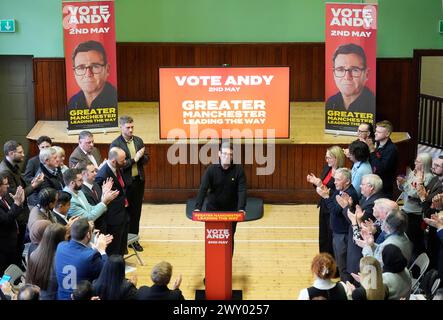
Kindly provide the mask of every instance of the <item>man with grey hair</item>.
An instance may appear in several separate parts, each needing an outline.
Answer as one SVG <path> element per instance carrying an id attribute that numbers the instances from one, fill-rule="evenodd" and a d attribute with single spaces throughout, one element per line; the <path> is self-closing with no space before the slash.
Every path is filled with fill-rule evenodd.
<path id="1" fill-rule="evenodd" d="M 168 262 L 162 261 L 154 266 L 151 272 L 151 278 L 154 284 L 150 287 L 144 286 L 140 287 L 137 294 L 137 300 L 185 300 L 180 289 L 179 289 L 182 279 L 181 275 L 177 278 L 173 285 L 172 290 L 167 287 L 170 281 L 172 274 L 172 265 Z"/>
<path id="2" fill-rule="evenodd" d="M 380 177 L 374 174 L 367 174 L 362 177 L 360 186 L 361 194 L 361 198 L 358 205 L 356 207 L 355 213 L 353 213 L 348 209 L 347 215 L 352 224 L 349 230 L 348 240 L 347 263 L 347 270 L 351 273 L 358 273 L 360 266 L 360 260 L 362 256 L 362 249 L 355 243 L 355 239 L 360 239 L 360 230 L 363 222 L 368 220 L 372 221 L 376 220 L 373 214 L 374 202 L 383 196 L 381 192 L 383 183 Z"/>
<path id="3" fill-rule="evenodd" d="M 122 169 L 125 165 L 125 152 L 121 149 L 117 147 L 114 147 L 109 150 L 108 159 L 98 172 L 94 181 L 100 185 L 103 185 L 110 178 L 112 178 L 112 185 L 111 190 L 119 190 L 117 197 L 111 201 L 108 205 L 107 211 L 104 216 L 104 226 L 105 230 L 100 231 L 111 234 L 114 240 L 112 242 L 107 248 L 107 255 L 116 254 L 123 255 L 127 253 L 127 242 L 128 228 L 127 230 L 128 215 L 127 211 L 128 203 L 126 188 L 127 181 L 124 179 L 125 177 L 122 172 Z"/>
<path id="4" fill-rule="evenodd" d="M 404 257 L 410 262 L 412 254 L 412 244 L 406 235 L 408 220 L 407 215 L 400 210 L 394 210 L 389 213 L 382 225 L 382 229 L 386 234 L 386 239 L 381 243 L 377 245 L 374 241 L 374 236 L 366 229 L 362 229 L 362 236 L 363 240 L 356 240 L 356 243 L 363 248 L 363 256 L 374 256 L 380 263 L 383 266 L 382 252 L 384 247 L 389 244 L 392 244 L 398 247 L 401 251 Z"/>
<path id="5" fill-rule="evenodd" d="M 328 188 L 324 185 L 317 187 L 317 193 L 326 200 L 326 204 L 330 214 L 330 223 L 333 235 L 333 247 L 335 259 L 340 273 L 340 277 L 343 282 L 351 281 L 351 276 L 347 269 L 347 257 L 348 235 L 350 226 L 350 222 L 347 218 L 347 212 L 350 207 L 353 212 L 358 201 L 358 195 L 351 183 L 351 171 L 346 168 L 340 168 L 335 170 L 334 177 L 336 190 L 330 197 Z"/>
<path id="6" fill-rule="evenodd" d="M 40 165 L 39 155 L 37 155 L 29 159 L 26 165 L 25 174 L 24 172 L 23 177 L 26 182 L 26 183 L 30 184 L 35 177 Z M 48 148 L 52 146 L 52 141 L 50 137 L 46 136 L 40 136 L 36 141 L 37 146 L 39 150 L 39 151 L 45 148 Z"/>
<path id="7" fill-rule="evenodd" d="M 39 155 L 40 163 L 40 167 L 36 174 L 36 177 L 43 173 L 43 181 L 34 191 L 28 198 L 28 205 L 33 206 L 37 204 L 38 200 L 37 198 L 40 191 L 46 188 L 52 188 L 56 190 L 61 190 L 65 187 L 62 174 L 58 167 L 59 163 L 56 150 L 52 147 L 41 149 Z"/>
<path id="8" fill-rule="evenodd" d="M 385 240 L 386 234 L 385 232 L 381 230 L 381 226 L 385 220 L 388 213 L 395 210 L 399 210 L 399 205 L 394 201 L 387 198 L 380 198 L 374 201 L 373 214 L 375 221 L 367 220 L 361 223 L 362 228 L 366 228 L 371 233 L 374 235 L 375 243 L 380 244 Z"/>
<path id="9" fill-rule="evenodd" d="M 102 163 L 102 158 L 100 152 L 94 145 L 94 138 L 92 133 L 88 131 L 81 131 L 79 134 L 79 141 L 78 145 L 71 154 L 69 158 L 69 168 L 77 167 L 80 161 L 81 165 L 85 166 L 89 163 L 93 163 L 94 167 L 98 169 Z"/>

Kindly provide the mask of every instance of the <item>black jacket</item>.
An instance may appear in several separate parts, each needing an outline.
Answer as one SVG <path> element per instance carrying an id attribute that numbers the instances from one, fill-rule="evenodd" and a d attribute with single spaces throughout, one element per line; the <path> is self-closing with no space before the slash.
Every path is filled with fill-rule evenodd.
<path id="1" fill-rule="evenodd" d="M 37 205 L 38 201 L 38 196 L 39 192 L 45 188 L 52 188 L 61 191 L 65 186 L 62 174 L 58 169 L 55 174 L 51 173 L 44 165 L 40 163 L 40 168 L 37 172 L 36 175 L 40 174 L 41 171 L 44 175 L 44 181 L 39 185 L 29 197 L 28 200 L 28 204 L 32 206 Z"/>
<path id="2" fill-rule="evenodd" d="M 130 152 L 127 146 L 126 141 L 121 134 L 111 143 L 110 148 L 114 147 L 118 147 L 125 151 L 126 157 L 125 155 L 126 163 L 122 170 L 125 177 L 125 179 L 128 183 L 132 183 L 132 166 L 135 162 L 133 158 L 131 158 Z M 145 178 L 143 165 L 148 162 L 149 156 L 145 150 L 145 154 L 137 163 L 138 175 L 143 182 Z M 142 139 L 136 136 L 133 136 L 134 145 L 136 150 L 136 152 L 144 147 L 144 143 Z"/>
<path id="3" fill-rule="evenodd" d="M 207 203 L 206 210 L 211 211 L 232 211 L 245 210 L 247 193 L 246 178 L 242 166 L 238 164 L 231 164 L 229 168 L 225 170 L 220 164 L 213 164 L 208 167 L 203 176 L 197 198 L 195 208 L 201 210 L 203 205 L 203 202 L 207 194 Z"/>
<path id="4" fill-rule="evenodd" d="M 137 295 L 137 300 L 185 300 L 180 289 L 171 290 L 166 286 L 154 285 L 151 287 L 145 286 L 139 287 Z"/>

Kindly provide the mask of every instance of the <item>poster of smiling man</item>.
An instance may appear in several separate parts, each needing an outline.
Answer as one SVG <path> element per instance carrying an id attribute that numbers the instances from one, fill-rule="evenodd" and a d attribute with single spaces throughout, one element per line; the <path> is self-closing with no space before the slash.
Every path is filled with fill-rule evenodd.
<path id="1" fill-rule="evenodd" d="M 363 122 L 374 123 L 376 107 L 376 46 L 377 24 L 377 6 L 364 4 L 349 4 L 327 3 L 326 8 L 325 67 L 325 132 L 336 134 L 355 134 L 358 126 Z"/>
<path id="2" fill-rule="evenodd" d="M 114 1 L 89 1 L 87 2 L 63 2 L 63 20 L 67 94 L 68 122 L 68 132 L 73 133 L 86 129 L 93 129 L 112 128 L 117 126 L 118 112 L 116 56 Z"/>

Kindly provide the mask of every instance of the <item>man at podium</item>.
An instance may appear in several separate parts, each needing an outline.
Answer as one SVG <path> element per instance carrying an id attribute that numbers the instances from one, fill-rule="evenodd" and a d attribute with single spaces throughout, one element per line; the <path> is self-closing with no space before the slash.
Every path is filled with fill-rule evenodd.
<path id="1" fill-rule="evenodd" d="M 246 179 L 243 168 L 240 164 L 233 164 L 233 149 L 232 144 L 228 141 L 223 141 L 218 152 L 219 158 L 219 163 L 210 165 L 206 170 L 203 176 L 197 197 L 194 211 L 198 211 L 202 210 L 203 202 L 207 195 L 206 211 L 239 211 L 245 213 L 246 202 L 247 196 Z M 232 222 L 232 254 L 234 250 L 234 236 L 236 229 L 237 222 Z"/>

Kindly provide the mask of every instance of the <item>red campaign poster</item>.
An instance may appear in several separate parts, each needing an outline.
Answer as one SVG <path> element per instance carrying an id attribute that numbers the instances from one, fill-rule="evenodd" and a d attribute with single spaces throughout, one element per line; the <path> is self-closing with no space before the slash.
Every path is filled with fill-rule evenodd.
<path id="1" fill-rule="evenodd" d="M 118 114 L 117 103 L 117 77 L 116 54 L 115 27 L 114 1 L 89 1 L 85 2 L 63 2 L 62 6 L 66 75 L 66 83 L 68 118 L 68 131 L 116 127 Z"/>
<path id="2" fill-rule="evenodd" d="M 345 134 L 356 133 L 358 125 L 363 122 L 374 123 L 376 107 L 376 47 L 377 25 L 377 6 L 372 4 L 358 4 L 326 3 L 325 64 L 325 133 L 341 133 Z"/>

